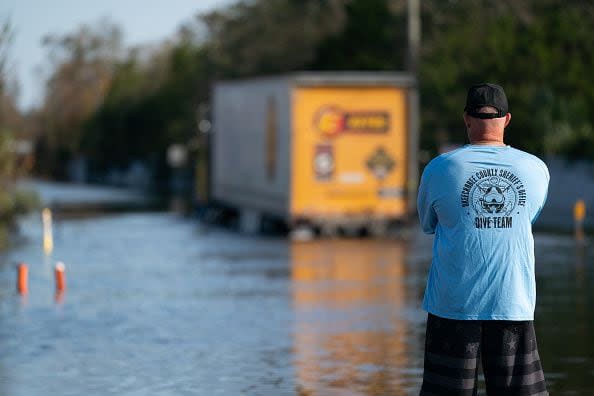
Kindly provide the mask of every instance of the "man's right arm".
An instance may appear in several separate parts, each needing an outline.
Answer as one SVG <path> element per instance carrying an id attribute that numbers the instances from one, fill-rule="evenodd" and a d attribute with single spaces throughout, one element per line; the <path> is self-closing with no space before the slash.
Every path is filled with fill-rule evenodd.
<path id="1" fill-rule="evenodd" d="M 433 205 L 434 203 L 432 198 L 430 182 L 431 176 L 431 168 L 429 163 L 423 172 L 419 188 L 417 200 L 417 209 L 421 227 L 424 233 L 429 234 L 434 234 L 437 223 L 437 215 Z"/>

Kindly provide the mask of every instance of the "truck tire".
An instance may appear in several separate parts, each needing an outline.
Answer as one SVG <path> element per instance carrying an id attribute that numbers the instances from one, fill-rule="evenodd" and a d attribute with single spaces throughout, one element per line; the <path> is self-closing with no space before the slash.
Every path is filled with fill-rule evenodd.
<path id="1" fill-rule="evenodd" d="M 251 209 L 241 209 L 239 217 L 239 228 L 240 232 L 247 234 L 257 234 L 261 232 L 262 228 L 262 215 L 259 211 Z"/>

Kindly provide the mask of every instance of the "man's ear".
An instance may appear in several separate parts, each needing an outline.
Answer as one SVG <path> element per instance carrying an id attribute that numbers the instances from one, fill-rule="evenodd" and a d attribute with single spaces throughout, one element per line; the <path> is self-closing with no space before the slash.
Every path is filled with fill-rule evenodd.
<path id="1" fill-rule="evenodd" d="M 505 124 L 504 128 L 508 126 L 511 120 L 512 114 L 508 112 L 505 117 L 506 117 Z"/>
<path id="2" fill-rule="evenodd" d="M 470 121 L 469 117 L 465 111 L 463 114 L 463 118 L 466 128 L 469 128 L 470 126 Z"/>

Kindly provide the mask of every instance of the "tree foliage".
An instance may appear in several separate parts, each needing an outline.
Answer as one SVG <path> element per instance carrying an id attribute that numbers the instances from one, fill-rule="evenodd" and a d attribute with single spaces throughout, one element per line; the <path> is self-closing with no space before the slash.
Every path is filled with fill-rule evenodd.
<path id="1" fill-rule="evenodd" d="M 12 37 L 12 30 L 8 21 L 0 21 L 0 249 L 5 248 L 8 242 L 8 237 L 10 229 L 15 226 L 17 216 L 30 210 L 38 204 L 37 196 L 16 190 L 14 181 L 19 174 L 22 168 L 15 153 L 15 137 L 19 136 L 24 125 L 24 121 L 16 106 L 17 88 L 9 73 L 9 49 Z"/>
<path id="2" fill-rule="evenodd" d="M 10 189 L 10 185 L 15 171 L 15 159 L 12 149 L 15 134 L 22 121 L 15 104 L 16 90 L 15 86 L 11 83 L 11 79 L 9 75 L 8 58 L 9 47 L 12 39 L 12 30 L 8 21 L 0 21 L 0 194 L 4 194 L 5 191 Z"/>
<path id="3" fill-rule="evenodd" d="M 83 25 L 73 32 L 65 35 L 47 35 L 42 42 L 48 50 L 52 69 L 46 84 L 45 99 L 40 114 L 44 149 L 49 152 L 46 163 L 40 163 L 42 173 L 64 174 L 65 160 L 80 153 L 84 124 L 102 104 L 105 96 L 110 88 L 114 65 L 121 50 L 121 33 L 119 27 L 105 19 L 92 26 Z"/>
<path id="4" fill-rule="evenodd" d="M 13 33 L 9 22 L 0 20 L 0 133 L 11 134 L 18 130 L 23 122 L 22 117 L 17 108 L 16 104 L 16 100 L 18 92 L 17 86 L 10 73 L 9 50 L 13 37 Z"/>
<path id="5" fill-rule="evenodd" d="M 336 0 L 319 1 L 309 0 L 302 1 L 292 0 L 271 0 L 247 1 L 243 0 L 226 8 L 199 16 L 197 22 L 206 29 L 204 45 L 213 63 L 215 77 L 230 78 L 279 73 L 302 69 L 314 61 L 319 43 L 329 35 L 338 33 L 344 24 L 346 15 L 344 1 Z"/>
<path id="6" fill-rule="evenodd" d="M 228 8 L 200 15 L 191 23 L 181 27 L 175 40 L 155 49 L 134 49 L 115 65 L 109 88 L 100 107 L 85 123 L 82 135 L 82 150 L 90 159 L 94 170 L 101 172 L 113 165 L 124 168 L 133 160 L 149 161 L 156 172 L 166 173 L 165 151 L 171 143 L 189 143 L 196 137 L 199 105 L 208 103 L 212 84 L 216 80 L 303 69 L 314 57 L 317 43 L 328 34 L 338 29 L 343 8 L 337 1 L 320 2 L 314 1 L 275 0 L 271 1 L 240 2 Z M 254 40 L 263 36 L 266 40 Z M 323 24 L 325 17 L 329 22 Z"/>
<path id="7" fill-rule="evenodd" d="M 91 159 L 94 169 L 101 171 L 114 165 L 124 168 L 133 160 L 149 161 L 159 170 L 163 170 L 165 157 L 164 153 L 169 144 L 189 141 L 196 129 L 196 104 L 206 100 L 209 80 L 204 78 L 208 68 L 208 59 L 202 50 L 197 50 L 184 42 L 171 46 L 153 55 L 147 63 L 139 60 L 137 54 L 130 54 L 127 59 L 116 66 L 113 81 L 102 105 L 86 123 L 83 141 L 83 152 Z"/>
<path id="8" fill-rule="evenodd" d="M 53 63 L 44 106 L 41 112 L 43 131 L 51 151 L 87 155 L 98 172 L 114 166 L 126 167 L 133 160 L 147 161 L 163 169 L 166 147 L 173 143 L 186 143 L 196 135 L 197 108 L 209 101 L 210 87 L 215 80 L 239 78 L 301 70 L 404 70 L 407 50 L 406 33 L 407 0 L 241 0 L 231 5 L 200 15 L 180 28 L 177 36 L 158 46 L 122 50 L 118 26 L 107 23 L 81 28 L 66 36 L 50 36 L 46 42 Z M 592 158 L 594 112 L 594 87 L 589 81 L 590 71 L 594 69 L 594 4 L 578 0 L 503 0 L 496 2 L 484 0 L 422 0 L 422 42 L 418 75 L 421 95 L 422 146 L 433 150 L 442 143 L 463 143 L 465 136 L 461 115 L 468 85 L 482 81 L 499 82 L 507 92 L 513 119 L 507 133 L 508 144 L 537 153 Z"/>
<path id="9" fill-rule="evenodd" d="M 308 68 L 315 70 L 401 70 L 405 68 L 406 52 L 406 24 L 404 7 L 400 6 L 396 12 L 391 10 L 387 1 L 383 0 L 354 0 L 344 4 L 345 20 L 341 29 L 328 36 L 317 46 L 316 55 Z"/>
<path id="10" fill-rule="evenodd" d="M 424 31 L 420 79 L 423 105 L 422 117 L 424 138 L 427 145 L 444 135 L 448 140 L 461 141 L 463 134 L 460 119 L 467 86 L 482 81 L 500 82 L 507 92 L 513 118 L 507 133 L 507 141 L 513 145 L 538 153 L 544 153 L 546 140 L 557 134 L 561 124 L 577 131 L 594 122 L 594 118 L 588 111 L 594 104 L 594 87 L 584 79 L 594 67 L 594 41 L 590 39 L 594 30 L 594 4 L 580 1 L 519 1 L 491 2 L 483 0 L 460 0 L 453 2 L 427 1 L 423 10 Z M 558 154 L 563 152 L 560 146 L 549 153 Z"/>

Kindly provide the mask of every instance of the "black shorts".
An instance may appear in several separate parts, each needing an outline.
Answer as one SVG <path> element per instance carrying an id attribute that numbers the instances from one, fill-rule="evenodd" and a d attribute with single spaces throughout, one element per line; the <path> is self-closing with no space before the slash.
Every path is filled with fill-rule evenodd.
<path id="1" fill-rule="evenodd" d="M 532 321 L 472 320 L 459 320 L 445 319 L 429 313 L 427 323 L 423 382 L 421 396 L 464 395 L 476 395 L 479 359 L 482 364 L 488 396 L 499 395 L 521 395 L 544 396 L 548 394 L 537 348 L 536 338 Z"/>

